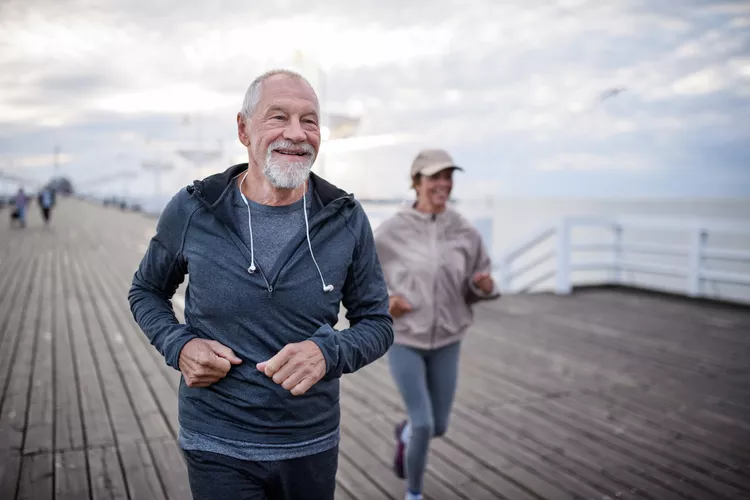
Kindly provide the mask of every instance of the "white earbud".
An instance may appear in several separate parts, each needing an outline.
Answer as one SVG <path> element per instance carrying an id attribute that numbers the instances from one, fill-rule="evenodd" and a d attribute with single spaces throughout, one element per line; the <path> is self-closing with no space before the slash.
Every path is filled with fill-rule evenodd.
<path id="1" fill-rule="evenodd" d="M 254 264 L 255 263 L 252 263 L 247 270 L 249 272 L 247 273 L 253 274 L 255 272 L 256 268 Z"/>
<path id="2" fill-rule="evenodd" d="M 323 286 L 324 293 L 325 292 L 329 292 L 333 290 L 334 288 L 334 286 L 330 284 Z"/>

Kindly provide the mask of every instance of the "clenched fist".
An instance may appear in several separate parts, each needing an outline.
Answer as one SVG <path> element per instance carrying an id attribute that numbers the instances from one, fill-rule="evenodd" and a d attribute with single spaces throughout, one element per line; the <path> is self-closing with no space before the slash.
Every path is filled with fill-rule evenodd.
<path id="1" fill-rule="evenodd" d="M 399 318 L 405 314 L 412 311 L 412 307 L 410 303 L 403 297 L 398 295 L 391 295 L 389 298 L 389 312 L 393 318 Z"/>
<path id="2" fill-rule="evenodd" d="M 480 289 L 484 294 L 489 294 L 493 291 L 494 287 L 494 283 L 492 278 L 489 273 L 477 273 L 473 276 L 473 280 L 474 285 Z"/>
<path id="3" fill-rule="evenodd" d="M 232 365 L 238 365 L 243 361 L 235 355 L 231 349 L 216 341 L 196 338 L 186 343 L 181 350 L 179 358 L 179 367 L 188 387 L 207 387 L 225 377 Z"/>
<path id="4" fill-rule="evenodd" d="M 298 343 L 288 344 L 272 358 L 256 365 L 257 369 L 273 379 L 273 381 L 296 396 L 304 394 L 326 374 L 326 362 L 321 350 L 315 342 L 307 340 Z"/>

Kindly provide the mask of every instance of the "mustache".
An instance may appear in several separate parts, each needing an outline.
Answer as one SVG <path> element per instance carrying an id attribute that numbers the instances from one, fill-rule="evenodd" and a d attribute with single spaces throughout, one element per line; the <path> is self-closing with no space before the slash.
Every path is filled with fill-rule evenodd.
<path id="1" fill-rule="evenodd" d="M 315 154 L 314 148 L 310 144 L 304 143 L 295 143 L 295 142 L 283 139 L 278 139 L 270 144 L 268 148 L 268 153 L 269 153 L 275 150 L 285 150 L 300 153 L 305 153 L 311 155 L 311 156 Z"/>

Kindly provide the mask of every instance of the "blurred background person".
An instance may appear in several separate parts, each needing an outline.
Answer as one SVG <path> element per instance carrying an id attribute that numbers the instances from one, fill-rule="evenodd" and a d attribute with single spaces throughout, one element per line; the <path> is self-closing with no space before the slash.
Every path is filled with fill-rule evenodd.
<path id="1" fill-rule="evenodd" d="M 48 225 L 55 199 L 55 194 L 53 190 L 49 187 L 44 187 L 40 192 L 38 196 L 38 202 L 42 213 L 42 217 L 45 225 Z"/>
<path id="2" fill-rule="evenodd" d="M 401 210 L 381 225 L 376 233 L 376 245 L 389 289 L 391 313 L 394 319 L 395 341 L 388 354 L 391 373 L 404 400 L 409 419 L 396 426 L 396 450 L 393 471 L 401 478 L 407 477 L 407 500 L 418 500 L 422 498 L 423 481 L 430 440 L 446 432 L 457 383 L 459 357 L 461 342 L 473 320 L 472 305 L 478 301 L 496 299 L 500 295 L 490 274 L 491 262 L 479 233 L 465 217 L 448 206 L 453 185 L 453 172 L 462 168 L 456 166 L 448 153 L 442 150 L 422 150 L 413 161 L 411 172 L 412 185 L 417 195 L 416 203 Z"/>
<path id="3" fill-rule="evenodd" d="M 20 188 L 14 198 L 14 211 L 11 216 L 22 228 L 26 226 L 26 210 L 28 203 L 28 197 L 25 192 L 23 188 Z"/>

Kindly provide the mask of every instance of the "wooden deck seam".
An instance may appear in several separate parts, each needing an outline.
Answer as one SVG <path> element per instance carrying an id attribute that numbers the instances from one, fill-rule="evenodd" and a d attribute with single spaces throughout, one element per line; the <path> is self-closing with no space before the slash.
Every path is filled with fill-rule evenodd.
<path id="1" fill-rule="evenodd" d="M 85 428 L 85 424 L 82 388 L 79 369 L 79 361 L 77 352 L 73 338 L 74 334 L 74 330 L 70 312 L 69 301 L 65 292 L 64 279 L 66 274 L 65 270 L 69 264 L 66 252 L 67 248 L 63 247 L 58 254 L 57 265 L 58 263 L 57 272 L 61 282 L 59 288 L 61 295 L 59 298 L 62 302 L 61 308 L 66 326 L 67 341 L 70 352 L 71 369 L 75 386 L 76 402 L 78 414 L 80 418 L 81 438 L 84 454 L 84 461 L 89 500 L 93 500 L 93 487 L 91 475 L 91 467 L 89 453 L 85 451 L 89 450 L 88 441 L 88 437 Z"/>
<path id="2" fill-rule="evenodd" d="M 32 467 L 35 462 L 24 458 L 24 453 L 28 436 L 29 424 L 29 420 L 31 412 L 31 403 L 34 386 L 34 373 L 38 358 L 38 346 L 40 333 L 39 329 L 40 321 L 40 315 L 36 313 L 33 323 L 32 333 L 33 335 L 31 347 L 31 365 L 29 371 L 27 392 L 25 400 L 24 417 L 24 425 L 20 447 L 21 453 L 21 462 L 19 470 L 19 482 L 16 490 L 18 496 L 23 492 L 24 484 L 21 483 L 21 478 L 31 465 Z M 42 285 L 33 288 L 34 299 L 29 300 L 32 308 L 41 301 L 41 291 Z M 44 283 L 44 273 L 40 271 L 39 283 Z M 39 257 L 35 257 L 36 263 L 40 268 Z"/>
<path id="3" fill-rule="evenodd" d="M 155 455 L 153 449 L 149 444 L 147 435 L 142 422 L 139 417 L 137 406 L 134 401 L 131 390 L 123 373 L 123 369 L 120 361 L 114 350 L 109 337 L 106 333 L 105 322 L 102 317 L 103 312 L 98 307 L 93 310 L 100 327 L 100 333 L 104 340 L 104 348 L 108 350 L 118 377 L 129 405 L 135 416 L 135 423 L 144 439 L 145 447 L 151 461 L 151 465 L 155 467 Z M 163 477 L 159 474 L 155 474 L 162 491 L 163 499 L 168 497 L 166 485 Z M 90 273 L 83 273 L 82 278 L 85 283 L 87 283 L 90 289 L 96 290 Z M 120 445 L 118 442 L 118 449 Z"/>
<path id="4" fill-rule="evenodd" d="M 91 322 L 94 318 L 89 318 L 81 305 L 81 317 L 84 325 L 84 329 L 88 344 L 90 356 L 96 373 L 100 391 L 112 438 L 121 476 L 125 484 L 125 493 L 128 500 L 136 500 L 131 497 L 131 490 L 128 486 L 128 479 L 124 462 L 120 449 L 119 442 L 112 416 L 109 399 L 104 387 L 104 381 L 102 377 L 100 363 L 94 351 L 92 336 L 92 327 Z M 74 285 L 75 294 L 79 304 L 83 304 L 83 299 L 80 289 L 80 283 L 75 278 L 81 274 L 78 261 L 71 257 L 71 266 L 68 268 L 71 273 L 71 281 Z M 75 269 L 75 275 L 71 272 Z"/>

